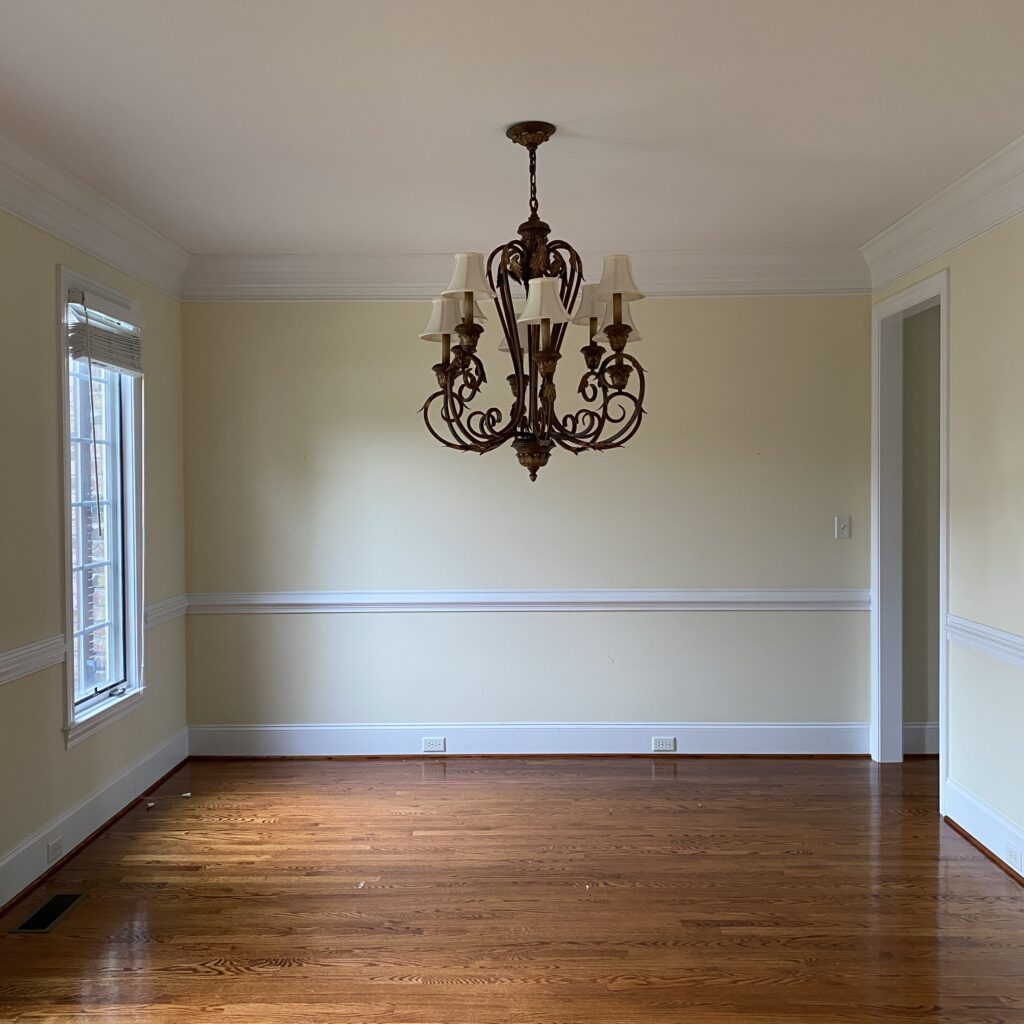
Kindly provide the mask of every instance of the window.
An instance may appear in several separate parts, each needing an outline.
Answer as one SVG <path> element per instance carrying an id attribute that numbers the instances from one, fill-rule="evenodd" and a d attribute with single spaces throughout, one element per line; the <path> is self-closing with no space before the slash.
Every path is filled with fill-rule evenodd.
<path id="1" fill-rule="evenodd" d="M 137 316 L 129 305 L 65 274 L 65 310 L 61 357 L 64 366 L 67 553 L 68 742 L 73 743 L 134 706 L 142 691 L 141 404 L 142 400 L 141 349 Z"/>

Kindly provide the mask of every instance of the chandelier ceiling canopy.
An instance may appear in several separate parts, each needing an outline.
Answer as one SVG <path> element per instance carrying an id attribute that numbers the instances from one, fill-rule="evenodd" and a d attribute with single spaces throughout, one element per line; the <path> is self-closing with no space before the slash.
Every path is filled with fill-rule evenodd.
<path id="1" fill-rule="evenodd" d="M 433 366 L 438 388 L 427 399 L 422 410 L 427 429 L 443 446 L 482 454 L 509 442 L 534 481 L 556 445 L 576 454 L 620 447 L 636 434 L 642 421 L 645 378 L 643 367 L 627 349 L 627 343 L 639 341 L 629 304 L 644 297 L 634 280 L 628 255 L 606 255 L 599 284 L 583 284 L 582 260 L 573 246 L 562 240 L 549 241 L 550 226 L 539 218 L 536 179 L 536 150 L 555 133 L 555 126 L 538 120 L 514 123 L 505 134 L 529 151 L 530 215 L 519 227 L 519 238 L 496 247 L 486 259 L 478 252 L 458 253 L 450 284 L 433 303 L 429 321 L 420 338 L 441 344 L 441 360 Z M 502 335 L 499 350 L 509 354 L 513 371 L 505 378 L 513 394 L 508 415 L 496 406 L 473 408 L 488 378 L 478 348 L 486 319 L 479 303 L 493 301 Z M 587 328 L 588 343 L 581 348 L 585 369 L 576 388 L 582 407 L 565 413 L 556 410 L 557 392 L 554 378 L 570 323 Z M 512 283 L 526 289 L 525 305 L 518 313 Z"/>

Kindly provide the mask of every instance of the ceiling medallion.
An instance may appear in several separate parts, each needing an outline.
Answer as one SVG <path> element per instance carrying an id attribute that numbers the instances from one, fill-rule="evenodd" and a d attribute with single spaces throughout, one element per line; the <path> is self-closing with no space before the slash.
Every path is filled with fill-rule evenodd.
<path id="1" fill-rule="evenodd" d="M 422 410 L 428 431 L 443 445 L 462 451 L 486 453 L 510 441 L 519 461 L 534 481 L 556 445 L 576 454 L 620 447 L 636 434 L 642 420 L 645 377 L 640 363 L 626 351 L 627 342 L 641 340 L 631 318 L 629 303 L 644 298 L 633 279 L 628 255 L 605 256 L 602 278 L 597 285 L 583 285 L 582 261 L 576 250 L 564 240 L 549 241 L 550 226 L 539 218 L 536 182 L 536 149 L 555 133 L 555 126 L 539 120 L 514 123 L 505 134 L 529 151 L 530 215 L 519 227 L 519 238 L 497 247 L 485 261 L 481 253 L 457 253 L 452 281 L 433 305 L 429 323 L 420 338 L 441 343 L 441 361 L 433 366 L 439 388 L 429 396 Z M 513 396 L 508 419 L 499 407 L 471 408 L 487 378 L 477 349 L 485 317 L 478 302 L 493 299 L 503 335 L 500 350 L 509 352 L 513 372 L 506 377 Z M 577 390 L 584 406 L 562 415 L 556 411 L 555 373 L 569 322 L 589 329 L 589 343 L 580 348 L 586 366 Z M 516 311 L 511 286 L 515 282 L 528 290 L 522 314 Z"/>

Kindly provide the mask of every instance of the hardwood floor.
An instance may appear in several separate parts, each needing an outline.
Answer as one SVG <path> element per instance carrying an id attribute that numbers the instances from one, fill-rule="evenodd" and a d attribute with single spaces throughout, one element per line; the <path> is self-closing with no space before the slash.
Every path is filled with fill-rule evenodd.
<path id="1" fill-rule="evenodd" d="M 345 1022 L 353 1024 L 677 1024 L 681 1022 L 1024 1021 L 1024 890 L 938 819 L 935 761 L 879 766 L 866 761 L 571 759 L 461 759 L 457 760 L 190 762 L 161 786 L 154 808 L 136 807 L 0 920 L 0 1021 L 204 1022 Z M 8 933 L 53 892 L 84 891 L 89 896 L 49 935 Z"/>

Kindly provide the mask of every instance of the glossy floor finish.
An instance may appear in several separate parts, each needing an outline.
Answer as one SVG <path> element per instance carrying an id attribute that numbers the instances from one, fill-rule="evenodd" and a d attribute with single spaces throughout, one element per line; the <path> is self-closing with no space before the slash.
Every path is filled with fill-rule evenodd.
<path id="1" fill-rule="evenodd" d="M 139 805 L 0 921 L 0 1020 L 125 1022 L 346 1022 L 352 1024 L 677 1024 L 683 1022 L 1024 1021 L 1024 890 L 938 819 L 935 761 L 879 766 L 860 760 L 670 760 L 590 758 L 363 761 L 191 762 L 162 785 L 154 808 Z M 53 892 L 82 890 L 89 896 L 48 936 L 7 933 Z"/>

